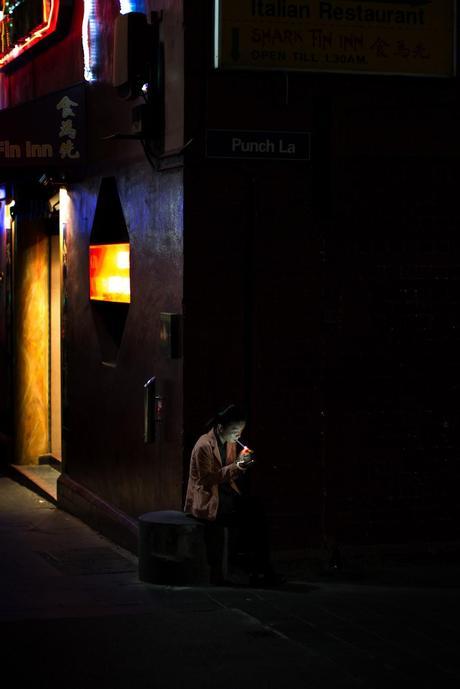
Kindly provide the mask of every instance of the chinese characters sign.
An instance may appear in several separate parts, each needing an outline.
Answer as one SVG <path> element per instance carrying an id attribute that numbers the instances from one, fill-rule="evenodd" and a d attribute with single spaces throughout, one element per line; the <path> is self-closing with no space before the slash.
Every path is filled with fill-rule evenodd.
<path id="1" fill-rule="evenodd" d="M 345 72 L 448 77 L 455 75 L 455 0 L 282 0 L 215 0 L 215 67 L 227 69 L 254 69 Z"/>
<path id="2" fill-rule="evenodd" d="M 57 28 L 60 0 L 0 0 L 0 68 L 4 67 L 18 57 L 55 32 Z"/>
<path id="3" fill-rule="evenodd" d="M 85 92 L 83 84 L 13 108 L 0 111 L 0 168 L 18 167 L 23 169 L 29 167 L 39 167 L 45 170 L 58 168 L 62 171 L 81 168 L 85 158 Z"/>
<path id="4" fill-rule="evenodd" d="M 78 102 L 71 100 L 69 96 L 65 95 L 59 101 L 56 105 L 56 109 L 61 113 L 60 129 L 58 135 L 60 140 L 59 151 L 59 155 L 61 159 L 80 159 L 80 153 L 75 147 L 77 135 L 76 122 L 77 121 L 76 110 L 80 105 Z"/>

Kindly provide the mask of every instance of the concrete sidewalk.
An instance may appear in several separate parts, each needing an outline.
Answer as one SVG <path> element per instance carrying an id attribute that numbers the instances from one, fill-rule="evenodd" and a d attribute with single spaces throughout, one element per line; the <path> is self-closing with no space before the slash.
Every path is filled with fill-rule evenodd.
<path id="1" fill-rule="evenodd" d="M 286 587 L 280 590 L 254 590 L 243 588 L 176 588 L 147 585 L 138 580 L 136 558 L 106 540 L 78 520 L 6 477 L 0 478 L 0 626 L 3 670 L 20 689 L 36 688 L 97 689 L 163 689 L 179 687 L 210 689 L 246 689 L 256 684 L 258 689 L 286 687 L 290 689 L 324 689 L 410 687 L 440 689 L 460 686 L 459 621 L 460 599 L 452 569 L 444 569 L 451 585 L 443 587 L 441 569 L 429 586 L 401 586 L 393 579 L 390 583 L 308 578 L 300 567 Z"/>

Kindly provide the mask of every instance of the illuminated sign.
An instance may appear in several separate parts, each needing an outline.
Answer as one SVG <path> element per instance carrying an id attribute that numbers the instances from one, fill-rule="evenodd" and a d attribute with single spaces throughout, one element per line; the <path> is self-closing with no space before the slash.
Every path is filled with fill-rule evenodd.
<path id="1" fill-rule="evenodd" d="M 28 103 L 0 110 L 0 169 L 17 170 L 20 175 L 27 169 L 38 168 L 43 172 L 52 172 L 68 179 L 70 174 L 79 177 L 83 172 L 86 158 L 85 127 L 85 89 L 83 83 L 76 86 L 50 94 Z"/>
<path id="2" fill-rule="evenodd" d="M 4 68 L 14 60 L 52 35 L 56 32 L 61 18 L 60 13 L 61 6 L 65 4 L 68 10 L 69 0 L 0 0 L 0 68 Z"/>
<path id="3" fill-rule="evenodd" d="M 246 69 L 383 74 L 416 76 L 451 77 L 455 75 L 456 5 L 454 0 L 215 0 L 215 67 L 222 69 Z"/>
<path id="4" fill-rule="evenodd" d="M 90 245 L 90 300 L 130 303 L 130 248 L 129 243 L 116 244 Z"/>

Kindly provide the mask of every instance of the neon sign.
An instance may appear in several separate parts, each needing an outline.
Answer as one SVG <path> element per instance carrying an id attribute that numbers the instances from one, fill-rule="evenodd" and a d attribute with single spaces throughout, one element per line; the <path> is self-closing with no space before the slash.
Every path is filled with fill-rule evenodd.
<path id="1" fill-rule="evenodd" d="M 49 36 L 56 32 L 58 21 L 61 0 L 12 0 L 0 0 L 0 69 L 4 67 Z"/>

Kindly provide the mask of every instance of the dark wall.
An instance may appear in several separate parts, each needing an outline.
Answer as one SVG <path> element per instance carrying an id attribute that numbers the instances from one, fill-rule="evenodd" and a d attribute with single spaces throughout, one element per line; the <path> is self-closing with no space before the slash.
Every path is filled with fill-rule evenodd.
<path id="1" fill-rule="evenodd" d="M 181 364 L 160 351 L 160 311 L 180 312 L 182 293 L 182 188 L 180 170 L 156 176 L 145 162 L 140 162 L 115 175 L 131 248 L 131 302 L 128 307 L 118 304 L 96 304 L 89 301 L 88 251 L 100 179 L 90 180 L 70 190 L 69 224 L 66 233 L 67 259 L 65 326 L 66 374 L 64 413 L 64 439 L 65 473 L 126 513 L 135 516 L 150 509 L 179 507 L 181 502 Z M 155 443 L 144 445 L 143 385 L 152 375 L 157 377 L 160 392 L 165 398 L 165 419 Z"/>
<path id="2" fill-rule="evenodd" d="M 456 357 L 458 345 L 459 249 L 457 230 L 459 215 L 455 189 L 460 148 L 455 123 L 459 106 L 458 87 L 455 82 L 370 81 L 365 93 L 350 83 L 345 100 L 343 85 L 337 85 L 334 106 L 332 144 L 334 152 L 332 182 L 334 204 L 325 238 L 325 275 L 331 316 L 326 339 L 330 474 L 337 533 L 377 540 L 457 539 L 459 516 L 454 487 L 459 481 L 457 461 L 459 424 L 457 394 L 460 381 Z M 343 447 L 350 448 L 348 463 L 343 462 Z"/>
<path id="3" fill-rule="evenodd" d="M 455 174 L 459 152 L 456 122 L 459 104 L 457 81 L 312 74 L 215 73 L 212 68 L 212 3 L 204 2 L 186 14 L 186 139 L 192 139 L 187 158 L 185 209 L 185 446 L 189 452 L 204 420 L 223 402 L 234 399 L 245 401 L 251 411 L 246 439 L 258 453 L 251 489 L 264 495 L 272 517 L 275 545 L 284 548 L 336 542 L 377 542 L 458 538 L 458 510 L 454 487 L 458 481 L 458 420 L 456 394 L 460 380 L 455 356 L 459 323 L 457 286 L 458 252 Z M 204 158 L 205 128 L 312 131 L 312 163 L 216 161 Z"/>
<path id="4" fill-rule="evenodd" d="M 182 361 L 170 358 L 160 346 L 160 312 L 182 313 L 182 288 L 183 180 L 179 151 L 183 141 L 182 21 L 181 2 L 173 0 L 163 5 L 165 11 L 160 28 L 165 58 L 165 149 L 163 157 L 148 165 L 140 141 L 104 140 L 109 133 L 130 134 L 130 108 L 136 103 L 119 101 L 107 83 L 91 86 L 88 95 L 90 154 L 89 176 L 83 183 L 70 189 L 70 217 L 67 240 L 67 262 L 65 326 L 66 367 L 64 436 L 65 470 L 70 477 L 131 516 L 154 509 L 182 507 Z M 95 230 L 94 219 L 101 179 L 114 178 L 131 247 L 131 302 L 129 306 L 92 304 L 88 298 L 88 247 Z M 144 383 L 153 376 L 157 378 L 157 391 L 164 399 L 164 421 L 157 427 L 158 437 L 153 444 L 144 444 Z M 108 50 L 102 52 L 98 76 L 106 83 L 110 78 L 112 14 L 104 25 L 103 38 Z M 111 214 L 103 212 L 99 217 L 107 220 L 101 236 L 111 236 Z M 150 3 L 148 9 L 158 9 L 157 3 Z"/>

